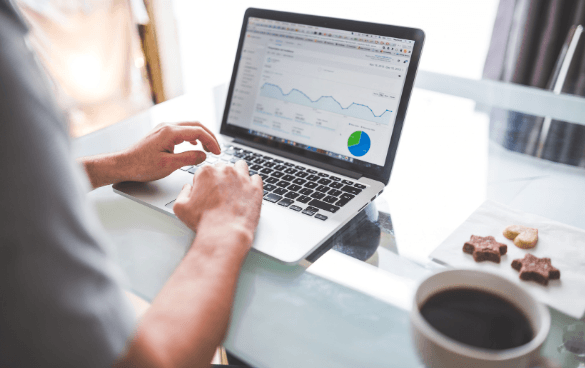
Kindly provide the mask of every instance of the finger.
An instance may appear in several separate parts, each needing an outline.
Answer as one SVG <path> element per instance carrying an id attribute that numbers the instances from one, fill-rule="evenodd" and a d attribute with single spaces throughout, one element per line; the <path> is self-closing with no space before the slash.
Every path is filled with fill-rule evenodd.
<path id="1" fill-rule="evenodd" d="M 200 151 L 193 150 L 191 151 L 187 151 L 180 153 L 174 154 L 170 154 L 173 166 L 177 169 L 184 166 L 193 165 L 197 165 L 201 163 L 206 160 L 207 156 L 204 152 Z"/>
<path id="2" fill-rule="evenodd" d="M 215 154 L 220 154 L 220 148 L 218 143 L 213 135 L 204 129 L 200 127 L 186 126 L 174 126 L 172 130 L 172 141 L 174 145 L 176 145 L 186 141 L 191 142 L 198 140 L 205 146 L 210 149 L 211 152 Z"/>
<path id="3" fill-rule="evenodd" d="M 188 184 L 185 184 L 177 197 L 174 204 L 179 203 L 187 202 L 190 196 L 192 186 Z"/>
<path id="4" fill-rule="evenodd" d="M 242 160 L 238 160 L 234 165 L 235 168 L 238 173 L 247 177 L 249 177 L 249 169 L 247 164 L 246 161 Z"/>
<path id="5" fill-rule="evenodd" d="M 253 185 L 263 189 L 263 182 L 262 178 L 258 175 L 255 175 L 251 176 L 251 181 Z"/>
<path id="6" fill-rule="evenodd" d="M 181 126 L 195 126 L 200 127 L 207 131 L 208 133 L 212 135 L 219 147 L 219 143 L 217 139 L 211 130 L 200 122 L 179 122 L 181 123 L 176 123 L 176 125 Z"/>

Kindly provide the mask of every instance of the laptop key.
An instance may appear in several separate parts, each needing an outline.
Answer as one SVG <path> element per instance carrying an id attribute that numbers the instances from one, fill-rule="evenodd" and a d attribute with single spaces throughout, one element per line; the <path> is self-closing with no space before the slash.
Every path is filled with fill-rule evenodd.
<path id="1" fill-rule="evenodd" d="M 301 166 L 297 165 L 296 167 L 295 165 L 295 169 L 300 170 L 305 170 L 305 168 Z"/>
<path id="2" fill-rule="evenodd" d="M 347 185 L 341 188 L 342 191 L 350 193 L 356 195 L 360 193 L 361 193 L 362 190 L 351 186 Z"/>
<path id="3" fill-rule="evenodd" d="M 320 184 L 326 185 L 331 183 L 331 180 L 327 179 L 321 179 L 317 182 Z"/>
<path id="4" fill-rule="evenodd" d="M 291 163 L 287 162 L 283 162 L 283 166 L 284 165 L 288 167 L 294 167 L 295 165 Z"/>
<path id="5" fill-rule="evenodd" d="M 320 176 L 314 175 L 310 175 L 305 178 L 310 181 L 315 181 L 321 178 L 318 177 Z"/>
<path id="6" fill-rule="evenodd" d="M 315 199 L 314 199 L 309 203 L 309 205 L 317 208 L 323 210 L 334 213 L 338 211 L 340 207 Z"/>
<path id="7" fill-rule="evenodd" d="M 294 205 L 290 206 L 289 209 L 290 209 L 297 212 L 301 211 L 302 209 L 301 207 Z"/>
<path id="8" fill-rule="evenodd" d="M 318 211 L 316 211 L 309 207 L 306 208 L 306 209 L 302 211 L 302 213 L 308 215 L 308 216 L 312 216 Z"/>
<path id="9" fill-rule="evenodd" d="M 285 197 L 288 198 L 293 199 L 299 196 L 301 194 L 294 192 L 289 192 L 285 194 Z"/>
<path id="10" fill-rule="evenodd" d="M 279 178 L 285 175 L 284 173 L 279 171 L 274 171 L 276 172 L 272 172 L 271 175 L 272 176 L 276 178 Z"/>
<path id="11" fill-rule="evenodd" d="M 263 181 L 266 183 L 273 184 L 274 184 L 278 182 L 280 180 L 277 178 L 273 177 L 269 177 Z"/>
<path id="12" fill-rule="evenodd" d="M 352 185 L 354 184 L 354 182 L 347 180 L 342 180 L 342 182 L 343 184 Z"/>
<path id="13" fill-rule="evenodd" d="M 272 162 L 266 162 L 265 164 L 264 162 L 264 167 L 270 168 L 274 168 L 272 167 L 276 166 L 276 163 Z"/>
<path id="14" fill-rule="evenodd" d="M 289 181 L 289 182 L 295 179 L 295 177 L 289 174 L 290 175 L 285 175 L 280 179 L 282 180 Z"/>
<path id="15" fill-rule="evenodd" d="M 283 162 L 282 160 L 276 159 L 271 160 L 275 163 L 280 164 L 284 163 Z"/>
<path id="16" fill-rule="evenodd" d="M 310 174 L 316 174 L 317 172 L 316 170 L 308 169 L 306 169 L 306 172 Z"/>
<path id="17" fill-rule="evenodd" d="M 293 168 L 289 168 L 284 171 L 284 172 L 288 174 L 294 174 L 299 170 L 297 170 Z"/>
<path id="18" fill-rule="evenodd" d="M 306 180 L 298 178 L 292 181 L 293 184 L 302 185 L 307 182 L 306 181 Z"/>
<path id="19" fill-rule="evenodd" d="M 286 169 L 287 167 L 281 164 L 276 166 L 275 165 L 274 169 L 280 171 L 282 171 Z"/>
<path id="20" fill-rule="evenodd" d="M 287 185 L 290 185 L 290 182 L 286 181 L 280 181 L 275 185 L 282 188 L 289 186 Z"/>
<path id="21" fill-rule="evenodd" d="M 321 214 L 316 214 L 314 217 L 318 219 L 323 221 L 327 220 L 328 217 Z"/>
<path id="22" fill-rule="evenodd" d="M 313 191 L 312 189 L 304 188 L 300 190 L 299 189 L 299 193 L 300 193 L 304 195 L 309 195 L 314 192 Z"/>
<path id="23" fill-rule="evenodd" d="M 262 164 L 266 162 L 267 161 L 261 158 L 258 158 L 253 161 L 253 162 L 260 165 L 261 164 Z"/>
<path id="24" fill-rule="evenodd" d="M 286 188 L 291 191 L 295 191 L 295 192 L 302 188 L 300 185 L 292 184 Z"/>
<path id="25" fill-rule="evenodd" d="M 263 185 L 264 190 L 268 191 L 272 191 L 277 188 L 275 185 L 269 184 L 264 184 L 264 187 Z"/>
<path id="26" fill-rule="evenodd" d="M 324 198 L 323 197 L 323 201 L 330 204 L 333 204 L 338 201 L 338 198 L 333 196 L 328 196 Z"/>
<path id="27" fill-rule="evenodd" d="M 260 171 L 260 173 L 267 174 L 269 174 L 273 172 L 273 169 L 269 168 L 265 168 L 267 167 L 263 168 Z"/>
<path id="28" fill-rule="evenodd" d="M 303 171 L 300 171 L 295 174 L 295 175 L 300 178 L 304 178 L 309 175 L 308 173 Z"/>
<path id="29" fill-rule="evenodd" d="M 351 199 L 347 199 L 343 198 L 341 199 L 335 203 L 335 205 L 341 207 L 347 204 L 350 200 Z"/>
<path id="30" fill-rule="evenodd" d="M 318 184 L 314 182 L 308 182 L 304 184 L 304 187 L 311 189 L 313 189 L 318 186 Z"/>
<path id="31" fill-rule="evenodd" d="M 277 202 L 283 198 L 281 196 L 274 193 L 270 193 L 264 196 L 265 201 L 266 200 L 273 203 Z"/>
<path id="32" fill-rule="evenodd" d="M 278 204 L 282 206 L 287 207 L 291 204 L 294 203 L 294 200 L 286 198 L 279 201 Z"/>
<path id="33" fill-rule="evenodd" d="M 259 174 L 259 175 L 263 180 L 263 181 L 267 179 L 268 177 L 268 175 L 264 174 Z M 250 174 L 253 175 L 255 174 Z"/>
<path id="34" fill-rule="evenodd" d="M 332 182 L 329 186 L 335 189 L 338 189 L 344 186 L 342 183 L 336 182 Z"/>
<path id="35" fill-rule="evenodd" d="M 323 177 L 327 177 L 330 175 L 323 173 L 319 173 L 316 175 Z"/>
<path id="36" fill-rule="evenodd" d="M 329 179 L 333 181 L 340 181 L 341 179 L 337 177 L 333 176 L 330 176 Z"/>
<path id="37" fill-rule="evenodd" d="M 354 187 L 361 189 L 365 189 L 366 187 L 366 186 L 362 184 L 357 183 L 353 185 L 356 186 Z"/>
<path id="38" fill-rule="evenodd" d="M 344 193 L 340 191 L 335 189 L 332 189 L 327 193 L 331 196 L 337 197 L 341 194 Z"/>
<path id="39" fill-rule="evenodd" d="M 256 164 L 252 165 L 249 169 L 251 170 L 258 171 L 262 169 L 262 166 L 258 165 L 259 164 Z"/>
<path id="40" fill-rule="evenodd" d="M 355 195 L 348 193 L 344 193 L 342 194 L 341 194 L 340 198 L 343 199 L 351 200 L 352 199 L 356 196 Z"/>
<path id="41" fill-rule="evenodd" d="M 308 196 L 305 195 L 301 196 L 296 199 L 298 202 L 305 203 L 309 202 L 312 199 Z"/>
<path id="42" fill-rule="evenodd" d="M 320 192 L 325 193 L 329 191 L 330 189 L 330 188 L 324 185 L 321 185 L 317 187 L 316 190 Z"/>
<path id="43" fill-rule="evenodd" d="M 287 193 L 287 192 L 288 191 L 283 188 L 278 188 L 274 190 L 273 189 L 273 193 L 277 194 L 278 195 L 283 195 Z"/>
<path id="44" fill-rule="evenodd" d="M 326 194 L 319 192 L 315 192 L 309 197 L 316 199 L 321 199 L 326 196 L 324 195 Z"/>

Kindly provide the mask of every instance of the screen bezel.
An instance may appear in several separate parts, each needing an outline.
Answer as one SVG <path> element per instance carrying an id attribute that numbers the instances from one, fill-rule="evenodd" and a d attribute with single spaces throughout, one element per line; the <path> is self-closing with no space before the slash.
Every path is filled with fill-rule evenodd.
<path id="1" fill-rule="evenodd" d="M 233 69 L 222 120 L 220 134 L 253 142 L 257 145 L 268 147 L 284 151 L 295 156 L 301 161 L 306 158 L 312 161 L 317 161 L 359 174 L 372 179 L 388 184 L 402 129 L 424 42 L 425 35 L 423 31 L 419 29 L 364 22 L 317 16 L 252 8 L 248 8 L 245 13 Z M 231 104 L 240 59 L 248 23 L 250 17 L 335 29 L 411 40 L 415 41 L 404 85 L 384 166 L 367 163 L 364 166 L 334 158 L 248 133 L 248 129 L 227 124 L 228 111 Z"/>

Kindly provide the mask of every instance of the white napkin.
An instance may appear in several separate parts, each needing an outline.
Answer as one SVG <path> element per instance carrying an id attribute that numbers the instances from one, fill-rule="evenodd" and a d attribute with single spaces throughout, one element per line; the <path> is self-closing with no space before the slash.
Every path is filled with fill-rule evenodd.
<path id="1" fill-rule="evenodd" d="M 475 269 L 499 274 L 520 285 L 532 294 L 538 300 L 574 318 L 580 319 L 585 311 L 585 231 L 539 216 L 518 211 L 501 204 L 487 200 L 440 245 L 431 253 L 430 257 L 454 268 Z M 552 265 L 561 271 L 560 280 L 550 280 L 548 286 L 543 286 L 532 281 L 519 280 L 519 273 L 511 267 L 512 260 L 523 258 L 527 251 L 537 257 L 550 257 Z M 466 254 L 462 250 L 464 243 L 469 240 L 471 235 L 484 236 L 493 235 L 497 241 L 508 245 L 507 255 L 502 256 L 500 265 L 489 261 L 475 262 L 470 254 Z M 538 244 L 532 249 L 526 250 L 516 247 L 511 240 L 506 239 L 502 233 L 507 226 L 516 224 L 538 229 Z"/>

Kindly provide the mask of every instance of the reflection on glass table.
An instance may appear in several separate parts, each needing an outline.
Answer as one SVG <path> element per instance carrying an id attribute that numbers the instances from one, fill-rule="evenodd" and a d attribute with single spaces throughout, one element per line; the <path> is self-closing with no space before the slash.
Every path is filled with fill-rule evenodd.
<path id="1" fill-rule="evenodd" d="M 287 359 L 289 365 L 317 366 L 333 362 L 343 366 L 419 366 L 409 340 L 408 315 L 414 290 L 418 282 L 442 266 L 430 262 L 428 255 L 480 205 L 488 198 L 519 210 L 540 215 L 585 230 L 585 173 L 582 168 L 560 164 L 509 150 L 490 140 L 490 120 L 484 108 L 478 109 L 474 100 L 415 89 L 411 101 L 389 186 L 376 201 L 324 245 L 314 257 L 298 266 L 286 266 L 252 251 L 244 265 L 236 297 L 232 321 L 225 346 L 238 356 L 258 367 L 275 366 Z M 105 227 L 113 241 L 118 260 L 127 275 L 129 287 L 147 299 L 153 299 L 179 261 L 195 235 L 175 219 L 145 208 L 112 193 L 110 188 L 103 188 L 90 194 Z M 146 113 L 75 141 L 77 156 L 122 148 L 162 121 L 201 120 L 218 130 L 212 113 L 202 101 L 185 96 L 154 107 Z M 563 328 L 575 324 L 576 320 L 551 309 L 552 326 L 542 352 L 567 367 L 575 367 L 576 360 L 565 358 L 569 353 L 556 350 L 563 342 Z M 394 353 L 396 361 L 387 356 Z"/>

